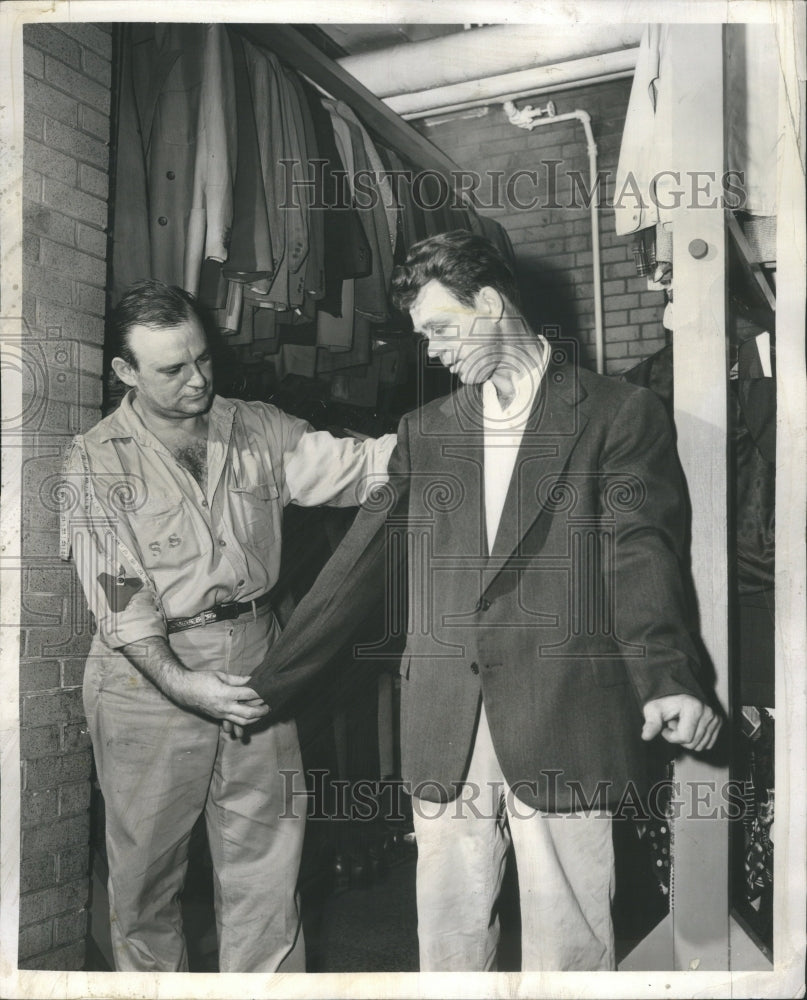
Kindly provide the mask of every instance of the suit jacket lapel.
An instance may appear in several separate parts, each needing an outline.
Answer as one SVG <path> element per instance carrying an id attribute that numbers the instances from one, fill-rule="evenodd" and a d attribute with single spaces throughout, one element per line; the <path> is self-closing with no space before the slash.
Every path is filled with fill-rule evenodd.
<path id="1" fill-rule="evenodd" d="M 484 438 L 481 387 L 476 385 L 468 386 L 463 385 L 448 397 L 440 407 L 441 423 L 438 431 L 441 441 L 442 471 L 456 477 L 464 494 L 462 502 L 452 511 L 455 527 L 454 537 L 464 548 L 456 554 L 482 559 L 488 554 L 485 530 L 484 483 Z"/>
<path id="2" fill-rule="evenodd" d="M 539 516 L 546 510 L 548 486 L 558 478 L 565 468 L 587 420 L 577 404 L 586 394 L 578 382 L 575 365 L 563 361 L 558 364 L 551 360 L 544 375 L 525 430 L 514 468 L 493 549 L 483 577 L 483 594 L 513 555 L 517 555 L 523 537 Z"/>

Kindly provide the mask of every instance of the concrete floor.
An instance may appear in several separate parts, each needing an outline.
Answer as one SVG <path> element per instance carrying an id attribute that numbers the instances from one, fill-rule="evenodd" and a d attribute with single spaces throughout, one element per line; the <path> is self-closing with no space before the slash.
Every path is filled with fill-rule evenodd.
<path id="1" fill-rule="evenodd" d="M 415 890 L 416 847 L 401 828 L 394 839 L 377 830 L 339 830 L 337 841 L 332 827 L 308 823 L 300 887 L 308 972 L 405 972 L 418 970 L 417 925 Z M 636 854 L 636 840 L 615 824 L 618 890 L 614 910 L 618 962 L 663 916 L 668 907 L 647 867 L 647 859 Z M 218 972 L 216 931 L 212 897 L 212 876 L 201 824 L 192 844 L 190 865 L 182 903 L 191 972 Z M 516 972 L 520 967 L 520 927 L 516 876 L 512 859 L 508 865 L 499 904 L 501 931 L 499 970 Z M 100 950 L 89 942 L 87 971 L 109 969 Z M 356 860 L 367 862 L 367 846 L 375 847 L 376 869 L 356 870 Z M 336 872 L 334 853 L 338 849 L 346 863 L 340 872 Z M 101 879 L 94 886 L 95 904 L 104 893 Z M 96 919 L 92 925 L 103 926 L 103 920 Z M 353 859 L 352 879 L 348 874 Z"/>

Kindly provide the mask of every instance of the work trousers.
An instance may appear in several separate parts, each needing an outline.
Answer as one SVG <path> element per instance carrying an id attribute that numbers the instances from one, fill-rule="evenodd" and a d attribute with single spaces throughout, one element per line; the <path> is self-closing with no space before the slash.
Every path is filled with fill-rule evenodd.
<path id="1" fill-rule="evenodd" d="M 186 873 L 191 829 L 204 810 L 213 868 L 220 971 L 234 972 L 305 971 L 305 956 L 296 886 L 303 841 L 306 797 L 300 752 L 295 723 L 257 724 L 243 741 L 226 736 L 218 722 L 175 706 L 120 653 L 109 650 L 96 637 L 85 671 L 84 700 L 105 807 L 112 945 L 117 970 L 186 971 L 187 959 L 179 899 Z M 263 660 L 279 629 L 270 608 L 171 636 L 171 646 L 188 669 L 215 669 L 247 675 Z"/>
<path id="2" fill-rule="evenodd" d="M 417 875 L 418 930 L 421 971 L 494 971 L 500 926 L 494 908 L 501 889 L 508 847 L 514 844 L 521 912 L 522 971 L 614 970 L 615 962 L 611 903 L 614 886 L 614 858 L 610 815 L 602 814 L 545 815 L 517 799 L 505 781 L 493 746 L 483 704 L 469 770 L 458 800 L 440 804 L 413 798 L 414 825 L 418 848 Z"/>

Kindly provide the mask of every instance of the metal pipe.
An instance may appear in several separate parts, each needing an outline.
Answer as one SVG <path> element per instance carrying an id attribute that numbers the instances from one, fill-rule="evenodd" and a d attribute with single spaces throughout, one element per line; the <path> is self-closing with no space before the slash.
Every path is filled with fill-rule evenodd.
<path id="1" fill-rule="evenodd" d="M 571 80 L 564 83 L 555 82 L 536 89 L 522 90 L 505 93 L 495 98 L 496 103 L 503 102 L 509 100 L 514 101 L 529 97 L 553 94 L 590 85 L 608 82 L 612 80 L 629 78 L 633 76 L 633 70 L 626 70 L 621 72 L 608 73 L 594 77 Z M 401 114 L 402 118 L 407 121 L 429 119 L 436 115 L 447 115 L 489 106 L 491 102 L 490 98 L 480 98 L 460 103 Z M 427 120 L 426 125 L 431 126 L 432 122 Z"/>
<path id="2" fill-rule="evenodd" d="M 388 107 L 404 118 L 421 117 L 438 111 L 463 109 L 477 104 L 497 102 L 540 92 L 550 92 L 607 78 L 632 75 L 635 68 L 638 48 L 630 48 L 598 55 L 491 76 L 474 78 L 443 86 L 382 98 Z"/>
<path id="3" fill-rule="evenodd" d="M 545 125 L 572 120 L 580 120 L 585 132 L 589 162 L 590 188 L 591 196 L 590 209 L 592 236 L 592 259 L 595 331 L 596 368 L 598 373 L 603 374 L 605 370 L 604 345 L 604 325 L 603 320 L 599 222 L 596 196 L 598 149 L 593 136 L 590 115 L 584 110 L 579 109 L 559 115 L 546 114 L 545 109 L 517 108 L 511 100 L 504 103 L 504 109 L 510 121 L 516 126 L 529 130 Z"/>
<path id="4" fill-rule="evenodd" d="M 520 70 L 565 63 L 638 46 L 642 36 L 643 24 L 576 24 L 573 33 L 566 26 L 545 24 L 497 25 L 482 27 L 426 40 L 389 47 L 373 52 L 346 56 L 339 60 L 340 65 L 379 97 L 392 97 L 416 90 L 431 89 Z"/>

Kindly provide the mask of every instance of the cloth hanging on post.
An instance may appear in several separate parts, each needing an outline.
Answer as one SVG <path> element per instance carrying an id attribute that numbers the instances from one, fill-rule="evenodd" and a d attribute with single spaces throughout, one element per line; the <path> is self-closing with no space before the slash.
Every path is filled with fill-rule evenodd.
<path id="1" fill-rule="evenodd" d="M 616 234 L 624 235 L 661 223 L 671 223 L 681 196 L 691 197 L 694 189 L 687 178 L 673 175 L 672 125 L 675 96 L 672 91 L 670 25 L 652 24 L 646 28 L 641 41 L 626 115 L 615 182 L 614 208 Z M 743 203 L 729 206 L 759 217 L 776 215 L 777 153 L 778 119 L 771 104 L 778 90 L 779 69 L 774 25 L 740 23 L 725 26 L 725 79 L 726 163 L 733 176 L 731 187 L 739 192 Z"/>
<path id="2" fill-rule="evenodd" d="M 736 478 L 735 500 L 736 510 L 737 564 L 740 696 L 743 704 L 775 707 L 774 658 L 775 594 L 776 384 L 774 374 L 775 361 L 768 333 L 743 342 L 738 350 L 737 379 L 732 381 L 734 406 L 734 439 Z"/>

